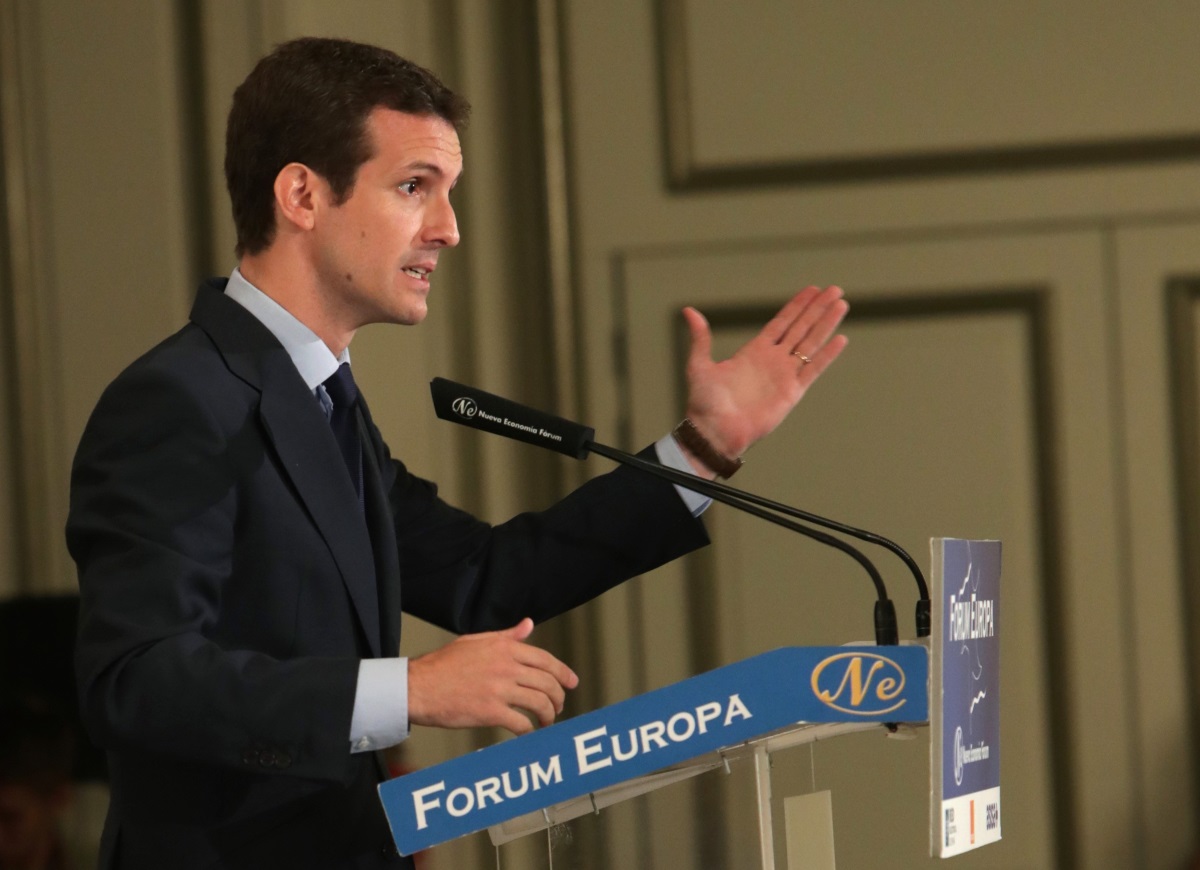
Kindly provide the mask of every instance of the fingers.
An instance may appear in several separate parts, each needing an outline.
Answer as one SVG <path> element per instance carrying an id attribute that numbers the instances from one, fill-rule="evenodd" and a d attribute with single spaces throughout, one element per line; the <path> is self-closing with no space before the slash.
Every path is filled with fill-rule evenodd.
<path id="1" fill-rule="evenodd" d="M 553 724 L 556 717 L 561 711 L 561 703 L 554 705 L 547 695 L 533 689 L 517 687 L 509 700 L 508 706 L 513 709 L 526 711 L 534 717 L 542 727 Z"/>
<path id="2" fill-rule="evenodd" d="M 567 689 L 574 689 L 578 684 L 579 678 L 569 667 L 545 650 L 528 645 L 523 645 L 514 651 L 514 660 L 520 664 L 540 673 L 544 673 L 554 681 L 555 685 Z"/>
<path id="3" fill-rule="evenodd" d="M 529 693 L 535 693 L 541 699 L 536 706 L 519 705 L 537 714 L 544 724 L 548 724 L 562 711 L 568 686 L 563 671 L 573 679 L 574 675 L 559 662 L 547 654 L 547 656 L 557 668 L 525 664 L 517 662 L 518 666 L 511 675 L 513 690 L 512 703 L 517 703 L 516 697 L 525 697 Z"/>
<path id="4" fill-rule="evenodd" d="M 772 344 L 778 344 L 782 343 L 787 332 L 808 307 L 821 293 L 820 289 L 815 286 L 808 286 L 794 296 L 779 311 L 761 330 L 760 335 L 764 340 Z"/>
<path id="5" fill-rule="evenodd" d="M 518 736 L 530 733 L 534 730 L 534 724 L 516 707 L 504 705 L 496 708 L 495 714 L 486 725 L 502 728 Z"/>
<path id="6" fill-rule="evenodd" d="M 783 346 L 789 353 L 794 351 L 809 356 L 827 342 L 848 311 L 848 305 L 843 299 L 843 290 L 834 285 L 822 289 L 809 285 L 793 296 L 763 328 L 759 334 L 759 339 L 771 344 Z M 683 311 L 691 336 L 691 346 L 688 363 L 690 369 L 711 360 L 712 337 L 708 322 L 696 308 L 688 307 Z"/>
<path id="7" fill-rule="evenodd" d="M 803 335 L 798 338 L 794 350 L 789 351 L 802 364 L 802 368 L 811 370 L 805 373 L 815 376 L 820 373 L 811 369 L 819 357 L 825 360 L 825 365 L 833 359 L 822 353 L 834 340 L 839 339 L 834 358 L 845 344 L 845 338 L 834 334 L 846 312 L 846 304 L 839 300 Z M 786 344 L 782 347 L 791 347 Z"/>
<path id="8" fill-rule="evenodd" d="M 513 662 L 516 667 L 511 674 L 505 674 L 496 688 L 498 698 L 510 709 L 528 711 L 542 727 L 552 724 L 563 709 L 567 690 L 578 685 L 578 678 L 569 667 L 544 650 L 523 644 L 513 652 Z M 514 730 L 505 723 L 517 721 L 506 715 L 495 724 Z M 519 734 L 531 729 L 528 719 L 521 717 L 524 730 L 513 731 Z"/>
<path id="9" fill-rule="evenodd" d="M 837 335 L 832 338 L 810 357 L 810 362 L 801 366 L 798 374 L 801 384 L 806 387 L 814 382 L 837 357 L 848 344 L 848 339 L 843 335 Z"/>
<path id="10" fill-rule="evenodd" d="M 842 290 L 837 287 L 829 287 L 814 297 L 804 309 L 799 312 L 781 336 L 779 344 L 790 353 L 797 352 L 812 357 L 832 336 L 850 308 L 843 298 Z"/>
<path id="11" fill-rule="evenodd" d="M 712 340 L 711 331 L 706 319 L 698 310 L 692 307 L 686 307 L 683 312 L 690 333 L 691 343 L 687 365 L 692 371 L 711 360 L 711 352 Z"/>

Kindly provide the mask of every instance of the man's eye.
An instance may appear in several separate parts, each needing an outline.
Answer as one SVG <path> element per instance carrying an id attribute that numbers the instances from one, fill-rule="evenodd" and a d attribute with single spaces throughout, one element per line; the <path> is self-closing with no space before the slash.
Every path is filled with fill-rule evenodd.
<path id="1" fill-rule="evenodd" d="M 406 194 L 413 195 L 417 193 L 419 189 L 419 183 L 415 180 L 410 180 L 404 182 L 399 185 L 399 189 Z"/>

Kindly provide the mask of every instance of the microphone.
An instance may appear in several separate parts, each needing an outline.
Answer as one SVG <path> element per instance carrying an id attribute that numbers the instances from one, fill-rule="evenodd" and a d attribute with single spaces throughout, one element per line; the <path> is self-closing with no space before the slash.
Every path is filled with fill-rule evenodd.
<path id="1" fill-rule="evenodd" d="M 436 415 L 440 418 L 556 451 L 576 459 L 586 459 L 594 434 L 594 429 L 519 404 L 510 400 L 436 376 L 431 382 L 431 391 Z"/>
<path id="2" fill-rule="evenodd" d="M 876 643 L 881 646 L 898 644 L 895 610 L 877 569 L 860 551 L 838 538 L 784 518 L 790 516 L 882 546 L 897 554 L 914 574 L 920 595 L 916 608 L 917 636 L 924 637 L 930 634 L 930 602 L 924 578 L 914 559 L 898 545 L 884 537 L 813 514 L 722 484 L 655 463 L 594 441 L 594 429 L 520 404 L 484 391 L 438 377 L 430 383 L 436 414 L 439 418 L 540 446 L 580 459 L 593 452 L 619 463 L 633 467 L 840 550 L 856 560 L 867 572 L 876 588 L 875 621 Z"/>

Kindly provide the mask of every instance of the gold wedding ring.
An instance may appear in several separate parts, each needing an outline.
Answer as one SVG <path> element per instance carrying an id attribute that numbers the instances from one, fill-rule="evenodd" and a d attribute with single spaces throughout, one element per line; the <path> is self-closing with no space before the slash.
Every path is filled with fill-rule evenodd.
<path id="1" fill-rule="evenodd" d="M 802 364 L 806 365 L 812 362 L 812 361 L 808 356 L 803 354 L 798 351 L 792 351 L 791 355 L 799 358 Z"/>

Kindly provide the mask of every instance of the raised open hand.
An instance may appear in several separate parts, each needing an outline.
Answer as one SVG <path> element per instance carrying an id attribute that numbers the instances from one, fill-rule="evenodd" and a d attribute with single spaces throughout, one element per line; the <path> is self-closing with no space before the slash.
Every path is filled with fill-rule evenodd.
<path id="1" fill-rule="evenodd" d="M 779 425 L 818 377 L 834 361 L 848 343 L 845 336 L 834 334 L 849 308 L 839 287 L 809 287 L 796 294 L 755 336 L 728 359 L 716 363 L 711 357 L 712 335 L 706 319 L 694 308 L 683 309 L 691 334 L 691 347 L 686 371 L 689 388 L 687 414 L 701 434 L 720 455 L 736 458 Z M 690 460 L 700 468 L 708 467 L 685 447 Z"/>

